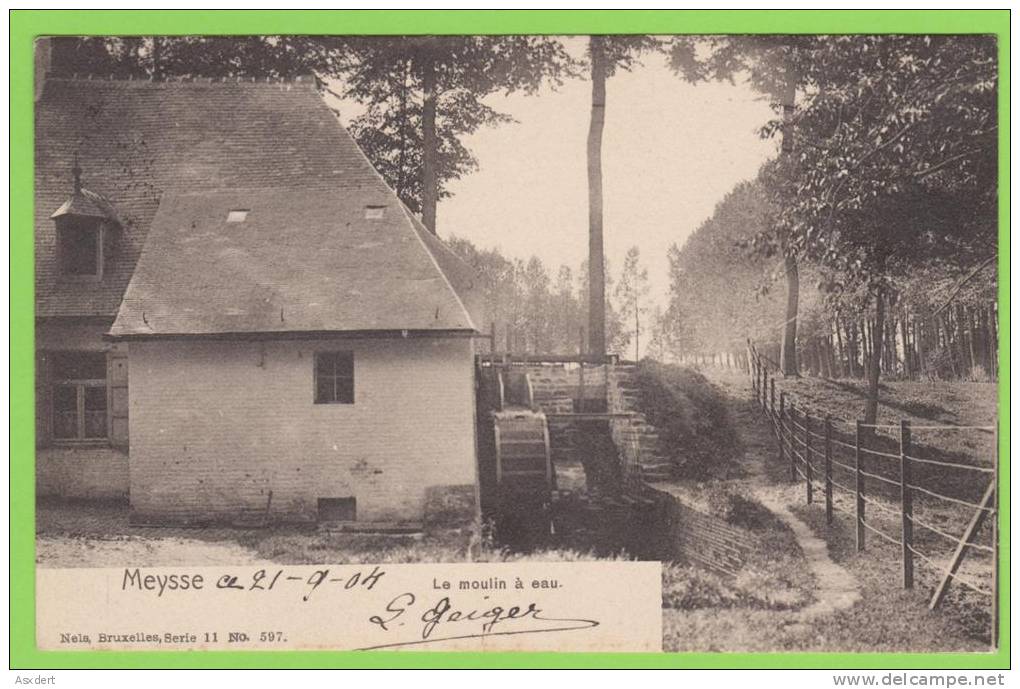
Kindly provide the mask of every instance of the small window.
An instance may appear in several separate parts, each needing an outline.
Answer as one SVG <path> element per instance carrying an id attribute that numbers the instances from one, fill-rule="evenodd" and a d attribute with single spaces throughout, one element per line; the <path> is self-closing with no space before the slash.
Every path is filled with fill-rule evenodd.
<path id="1" fill-rule="evenodd" d="M 370 205 L 365 207 L 365 219 L 383 219 L 384 215 L 385 207 L 383 206 Z"/>
<path id="2" fill-rule="evenodd" d="M 352 352 L 320 352 L 315 355 L 315 404 L 329 404 L 333 403 L 348 404 L 354 404 L 354 360 Z"/>
<path id="3" fill-rule="evenodd" d="M 52 362 L 52 433 L 54 439 L 78 441 L 107 439 L 107 401 L 106 354 L 101 352 L 57 352 L 50 355 Z"/>
<path id="4" fill-rule="evenodd" d="M 102 249 L 102 230 L 98 222 L 82 219 L 83 220 L 61 222 L 58 228 L 58 252 L 62 274 L 77 277 L 101 277 L 103 260 Z"/>
<path id="5" fill-rule="evenodd" d="M 234 209 L 228 211 L 226 222 L 230 223 L 240 223 L 245 221 L 249 212 L 249 209 Z"/>

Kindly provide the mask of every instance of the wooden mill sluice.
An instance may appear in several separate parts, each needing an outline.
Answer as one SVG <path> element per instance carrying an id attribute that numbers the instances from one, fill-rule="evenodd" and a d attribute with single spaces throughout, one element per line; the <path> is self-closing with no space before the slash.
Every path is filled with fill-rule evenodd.
<path id="1" fill-rule="evenodd" d="M 478 413 L 480 476 L 483 510 L 496 515 L 544 510 L 559 494 L 569 490 L 574 474 L 568 478 L 564 486 L 557 486 L 557 469 L 576 472 L 583 462 L 574 460 L 572 469 L 556 466 L 565 453 L 584 454 L 584 483 L 591 487 L 591 457 L 595 452 L 587 441 L 596 436 L 611 450 L 613 464 L 617 463 L 617 454 L 612 445 L 609 422 L 615 417 L 629 415 L 609 413 L 606 396 L 607 368 L 615 363 L 615 359 L 573 355 L 501 354 L 478 355 Z M 603 478 L 607 472 L 596 472 Z"/>
<path id="2" fill-rule="evenodd" d="M 619 384 L 616 357 L 486 353 L 477 356 L 477 413 L 479 476 L 482 510 L 499 543 L 518 550 L 540 547 L 551 542 L 602 549 L 606 552 L 652 552 L 647 526 L 657 515 L 656 501 L 640 490 L 640 480 L 627 465 L 623 454 L 633 449 L 618 446 L 632 437 L 629 428 L 635 412 L 623 407 L 621 395 L 614 392 Z"/>

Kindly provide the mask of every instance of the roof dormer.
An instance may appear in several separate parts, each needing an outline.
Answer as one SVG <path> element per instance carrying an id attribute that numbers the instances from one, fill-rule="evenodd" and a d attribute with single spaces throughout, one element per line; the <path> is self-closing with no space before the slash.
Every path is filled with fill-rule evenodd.
<path id="1" fill-rule="evenodd" d="M 81 182 L 81 171 L 76 153 L 72 170 L 73 178 L 73 188 L 71 196 L 50 216 L 56 226 L 58 266 L 62 277 L 102 280 L 107 244 L 112 231 L 122 225 L 111 203 L 102 195 L 83 188 Z"/>

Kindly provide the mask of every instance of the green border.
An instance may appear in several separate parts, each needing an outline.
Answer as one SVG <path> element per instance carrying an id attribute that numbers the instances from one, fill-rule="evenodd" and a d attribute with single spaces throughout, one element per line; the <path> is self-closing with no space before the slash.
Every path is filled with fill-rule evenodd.
<path id="1" fill-rule="evenodd" d="M 356 668 L 405 667 L 770 668 L 950 668 L 997 669 L 1009 667 L 1009 377 L 1009 19 L 1009 10 L 632 10 L 516 10 L 202 11 L 198 10 L 144 11 L 13 10 L 10 15 L 11 177 L 10 255 L 11 329 L 10 604 L 11 668 Z M 793 33 L 981 33 L 998 35 L 1000 55 L 999 121 L 1000 127 L 999 287 L 1001 350 L 1000 387 L 1000 455 L 1003 459 L 1000 475 L 1001 643 L 997 654 L 893 654 L 803 653 L 781 654 L 660 654 L 248 652 L 46 652 L 35 649 L 34 580 L 34 356 L 32 199 L 33 37 L 48 34 L 271 34 L 534 33 L 557 34 L 624 33 Z"/>

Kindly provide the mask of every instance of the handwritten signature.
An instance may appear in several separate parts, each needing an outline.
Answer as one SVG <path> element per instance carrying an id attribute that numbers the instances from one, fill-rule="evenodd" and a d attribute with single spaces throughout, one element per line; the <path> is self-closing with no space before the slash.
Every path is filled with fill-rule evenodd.
<path id="1" fill-rule="evenodd" d="M 368 620 L 387 632 L 406 625 L 409 621 L 414 625 L 420 623 L 420 639 L 395 642 L 366 647 L 358 650 L 370 650 L 427 644 L 453 640 L 479 638 L 491 636 L 533 634 L 583 630 L 596 627 L 601 623 L 588 619 L 547 617 L 534 601 L 524 606 L 503 607 L 497 604 L 485 609 L 458 609 L 446 595 L 426 609 L 414 623 L 415 612 L 408 614 L 417 602 L 416 596 L 407 591 L 395 597 L 386 606 L 384 615 L 373 615 Z"/>

